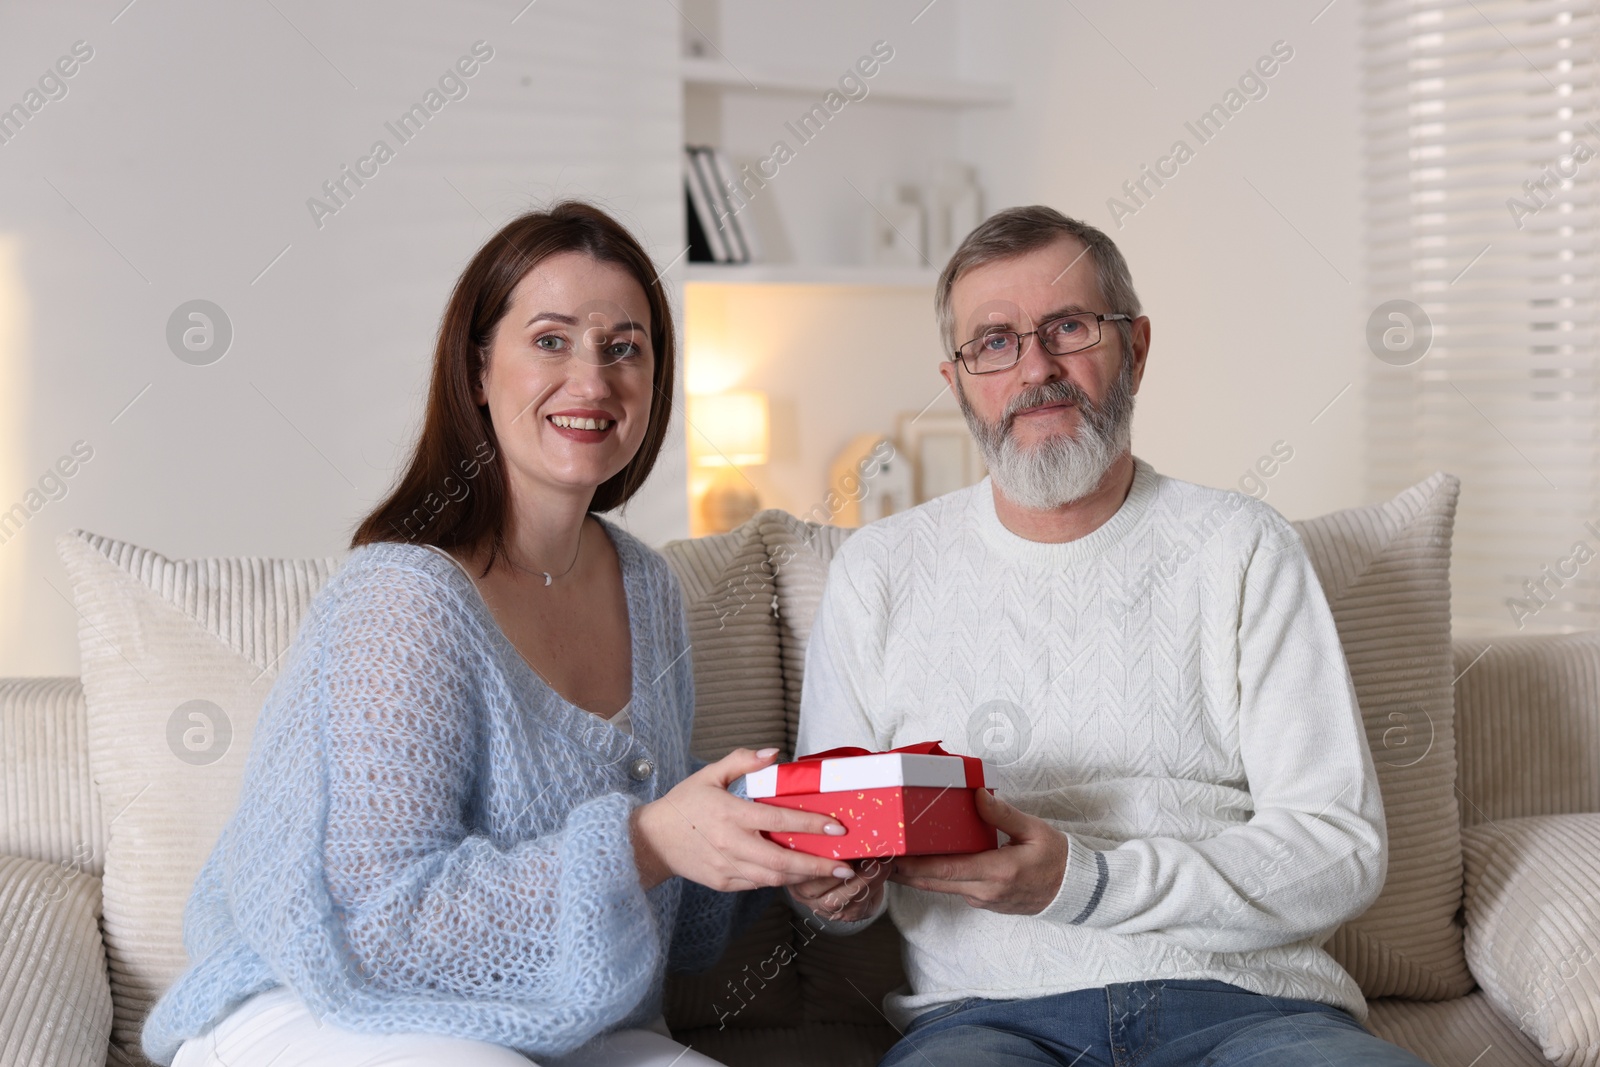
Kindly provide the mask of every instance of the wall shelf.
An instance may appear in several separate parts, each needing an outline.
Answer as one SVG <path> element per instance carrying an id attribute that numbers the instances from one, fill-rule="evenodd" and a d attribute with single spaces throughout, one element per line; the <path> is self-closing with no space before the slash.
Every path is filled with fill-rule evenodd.
<path id="1" fill-rule="evenodd" d="M 776 263 L 734 264 L 692 263 L 686 265 L 684 279 L 686 283 L 726 284 L 762 284 L 819 285 L 912 288 L 933 288 L 939 272 L 933 268 L 854 265 L 780 264 Z"/>
<path id="2" fill-rule="evenodd" d="M 837 89 L 837 75 L 765 67 L 755 64 L 734 65 L 720 58 L 683 57 L 682 62 L 682 80 L 686 86 L 747 93 L 769 92 L 821 96 Z M 1012 89 L 1008 84 L 967 82 L 954 79 L 907 80 L 880 85 L 871 81 L 871 92 L 863 102 L 878 100 L 952 107 L 982 107 L 1003 106 L 1012 103 Z"/>

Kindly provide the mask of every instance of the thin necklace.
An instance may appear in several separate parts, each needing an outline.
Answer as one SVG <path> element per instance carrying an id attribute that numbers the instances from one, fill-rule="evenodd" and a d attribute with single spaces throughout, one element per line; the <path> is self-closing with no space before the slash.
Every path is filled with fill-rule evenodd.
<path id="1" fill-rule="evenodd" d="M 580 529 L 577 546 L 572 562 L 567 569 L 557 575 L 552 576 L 550 572 L 521 566 L 512 559 L 508 550 L 506 554 L 507 562 L 515 569 L 530 574 L 541 574 L 545 580 L 543 584 L 547 587 L 551 585 L 554 577 L 565 577 L 574 568 L 581 550 L 581 542 L 584 524 L 580 522 Z"/>

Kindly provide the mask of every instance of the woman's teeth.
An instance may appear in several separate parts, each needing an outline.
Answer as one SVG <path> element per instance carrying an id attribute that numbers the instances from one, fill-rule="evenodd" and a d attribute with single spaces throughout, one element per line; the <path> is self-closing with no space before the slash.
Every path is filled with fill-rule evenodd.
<path id="1" fill-rule="evenodd" d="M 572 417 L 560 415 L 553 415 L 549 417 L 551 422 L 560 427 L 588 430 L 604 430 L 609 428 L 614 420 Z"/>

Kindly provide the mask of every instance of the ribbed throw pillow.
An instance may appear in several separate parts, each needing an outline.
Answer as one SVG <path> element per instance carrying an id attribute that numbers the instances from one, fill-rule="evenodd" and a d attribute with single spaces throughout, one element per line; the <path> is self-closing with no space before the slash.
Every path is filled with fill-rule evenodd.
<path id="1" fill-rule="evenodd" d="M 694 755 L 711 761 L 738 747 L 787 746 L 784 730 L 784 693 L 777 624 L 773 614 L 774 577 L 758 527 L 753 520 L 731 533 L 671 542 L 661 550 L 678 579 L 688 620 L 695 685 Z"/>
<path id="2" fill-rule="evenodd" d="M 112 1008 L 98 923 L 100 880 L 74 863 L 51 863 L 11 856 L 0 856 L 0 915 L 5 936 L 0 942 L 0 1064 L 47 1064 L 53 1067 L 104 1067 L 108 1038 L 111 1028 Z"/>
<path id="3" fill-rule="evenodd" d="M 694 755 L 713 761 L 737 747 L 788 746 L 778 632 L 773 612 L 774 580 L 759 529 L 753 520 L 730 533 L 668 543 L 661 551 L 679 579 L 688 622 L 695 683 Z M 794 919 L 784 900 L 776 899 L 758 920 L 731 943 L 723 958 L 703 975 L 669 975 L 662 1010 L 673 1031 L 791 1025 L 800 1018 L 800 982 L 793 965 Z"/>
<path id="4" fill-rule="evenodd" d="M 312 598 L 337 568 L 338 560 L 198 559 L 173 561 L 147 549 L 77 530 L 60 534 L 55 543 L 74 587 L 79 626 L 82 682 L 87 708 L 90 765 L 101 795 L 106 831 L 103 896 L 105 944 L 114 1006 L 111 1046 L 129 1063 L 145 1063 L 138 1039 L 143 1020 L 157 998 L 187 965 L 182 939 L 182 913 L 194 879 L 233 810 L 257 715 Z"/>
<path id="5" fill-rule="evenodd" d="M 1507 819 L 1470 828 L 1463 832 L 1466 872 L 1467 957 L 1490 1000 L 1523 1031 L 1540 1043 L 1544 1056 L 1562 1067 L 1600 1067 L 1600 893 L 1600 814 L 1569 814 Z"/>
<path id="6" fill-rule="evenodd" d="M 1345 510 L 1294 523 L 1331 606 L 1360 704 L 1384 802 L 1389 846 L 1387 878 L 1381 895 L 1365 913 L 1341 926 L 1326 946 L 1368 997 L 1392 996 L 1443 1001 L 1466 994 L 1473 988 L 1455 915 L 1461 904 L 1462 864 L 1457 800 L 1450 619 L 1449 560 L 1459 480 L 1440 471 L 1383 504 Z"/>
<path id="7" fill-rule="evenodd" d="M 787 715 L 787 745 L 791 750 L 797 733 L 806 648 L 826 580 L 828 568 L 837 549 L 854 530 L 806 521 L 779 510 L 766 510 L 750 520 L 758 525 L 765 541 L 775 580 L 777 625 L 782 649 Z"/>
<path id="8" fill-rule="evenodd" d="M 1526 816 L 1600 811 L 1600 715 L 1596 714 L 1594 694 L 1600 693 L 1600 629 L 1565 634 L 1501 635 L 1455 641 L 1455 694 L 1463 828 L 1491 821 Z"/>

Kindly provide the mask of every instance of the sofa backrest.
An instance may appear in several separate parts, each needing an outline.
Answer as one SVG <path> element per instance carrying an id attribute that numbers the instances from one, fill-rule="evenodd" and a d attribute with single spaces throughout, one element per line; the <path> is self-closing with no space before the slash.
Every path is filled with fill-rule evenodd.
<path id="1" fill-rule="evenodd" d="M 1526 816 L 1600 812 L 1600 630 L 1558 635 L 1463 638 L 1454 642 L 1456 729 L 1460 768 L 1458 780 L 1462 827 Z"/>
<path id="2" fill-rule="evenodd" d="M 104 871 L 105 833 L 100 796 L 91 775 L 84 694 L 78 677 L 0 678 L 0 817 L 0 854 L 60 865 L 64 870 L 101 877 Z"/>
<path id="3" fill-rule="evenodd" d="M 782 512 L 764 512 L 732 534 L 677 543 L 664 550 L 683 587 L 690 619 L 697 693 L 696 754 L 713 759 L 735 746 L 775 744 L 792 756 L 805 646 L 829 563 L 851 531 L 805 523 Z M 1466 824 L 1521 815 L 1600 810 L 1600 638 L 1600 632 L 1565 636 L 1458 641 L 1444 682 L 1459 674 L 1461 821 Z M 147 836 L 150 796 L 130 792 L 113 803 L 96 779 L 99 767 L 79 679 L 0 679 L 0 850 L 100 874 L 107 861 L 107 827 L 114 821 Z M 786 1026 L 800 1019 L 878 1024 L 877 1001 L 900 981 L 899 938 L 888 922 L 850 939 L 819 938 L 778 902 L 709 976 L 669 982 L 668 1014 L 676 1026 Z M 294 588 L 300 604 L 331 571 L 332 561 L 168 561 L 127 545 L 81 535 L 100 560 L 199 623 L 238 662 L 242 690 L 271 685 L 277 645 L 256 647 L 245 640 L 260 631 L 293 633 L 294 614 L 274 609 L 235 610 L 240 587 Z M 1453 487 L 1432 479 L 1385 506 L 1350 511 L 1338 524 L 1297 524 L 1324 573 L 1346 590 L 1413 566 L 1405 553 L 1449 552 L 1445 505 L 1453 505 Z M 131 940 L 110 966 L 125 969 L 119 982 L 118 1022 L 124 1043 L 135 1035 L 145 997 L 121 998 L 129 973 L 149 966 Z M 224 772 L 246 747 L 259 704 L 231 706 L 237 752 L 211 766 Z M 1412 759 L 1404 748 L 1386 748 L 1395 725 L 1386 717 L 1368 726 L 1375 753 L 1399 767 Z M 160 904 L 168 926 L 177 930 L 183 897 L 128 900 L 142 914 Z M 1403 552 L 1375 553 L 1362 546 L 1365 529 Z M 152 651 L 130 638 L 124 652 L 144 665 Z M 163 718 L 154 731 L 161 754 L 169 757 Z M 103 719 L 101 735 L 120 736 L 123 728 Z M 156 849 L 143 854 L 170 866 L 173 857 Z M 261 616 L 253 631 L 238 621 Z M 162 885 L 185 880 L 162 874 Z M 123 629 L 144 634 L 143 622 Z"/>

